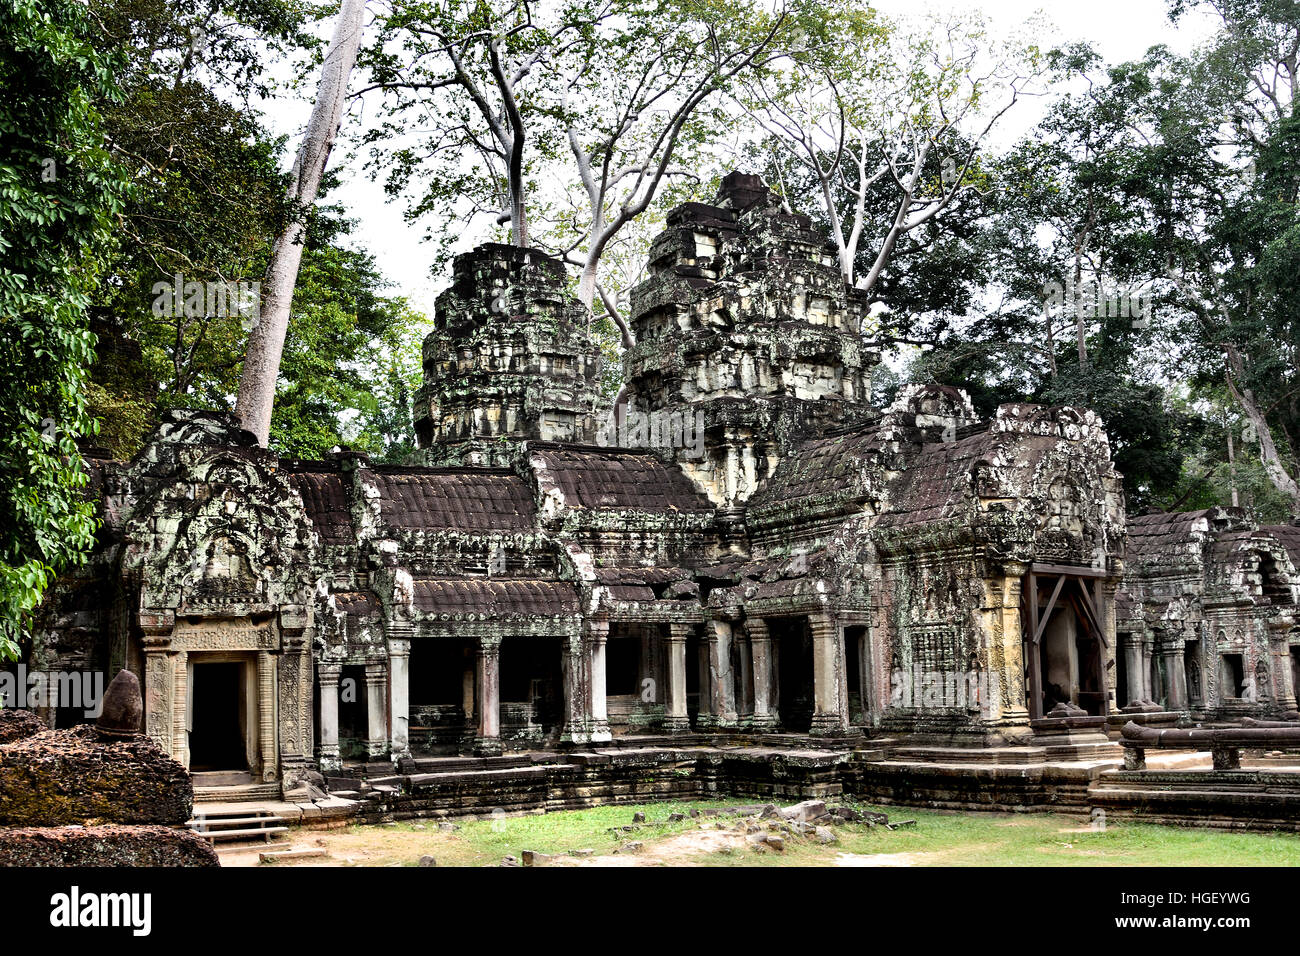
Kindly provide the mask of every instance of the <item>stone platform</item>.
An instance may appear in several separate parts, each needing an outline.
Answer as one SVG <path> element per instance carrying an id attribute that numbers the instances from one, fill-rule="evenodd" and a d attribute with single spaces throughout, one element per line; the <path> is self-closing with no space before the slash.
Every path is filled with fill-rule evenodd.
<path id="1" fill-rule="evenodd" d="M 746 798 L 775 801 L 843 797 L 874 804 L 895 804 L 958 810 L 1087 812 L 1089 789 L 1101 774 L 1121 767 L 1119 747 L 1090 740 L 1068 759 L 1059 756 L 1060 745 L 987 748 L 912 746 L 891 738 L 835 740 L 791 736 L 787 739 L 694 735 L 684 738 L 647 736 L 618 738 L 609 745 L 565 752 L 514 753 L 495 757 L 420 757 L 389 763 L 356 764 L 328 780 L 332 795 L 357 801 L 357 819 L 368 823 L 421 817 L 535 813 L 608 804 L 715 798 Z M 1206 763 L 1204 754 L 1172 752 L 1153 756 L 1159 767 L 1171 769 Z"/>
<path id="2" fill-rule="evenodd" d="M 1277 830 L 1300 832 L 1300 757 L 1294 754 L 1243 756 L 1241 769 L 1219 770 L 1211 768 L 1210 755 L 1201 752 L 1195 766 L 1156 766 L 1154 756 L 1148 756 L 1146 770 L 1113 769 L 1100 774 L 1088 790 L 1088 806 L 1101 809 L 1110 818 L 1174 825 L 1249 830 Z"/>

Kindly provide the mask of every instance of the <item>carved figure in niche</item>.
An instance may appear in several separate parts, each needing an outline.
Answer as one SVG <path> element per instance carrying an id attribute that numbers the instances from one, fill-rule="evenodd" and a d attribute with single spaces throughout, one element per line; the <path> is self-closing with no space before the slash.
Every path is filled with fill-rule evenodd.
<path id="1" fill-rule="evenodd" d="M 1051 483 L 1046 509 L 1047 515 L 1045 530 L 1078 533 L 1083 531 L 1083 511 L 1079 489 L 1071 482 L 1063 478 L 1057 478 Z"/>
<path id="2" fill-rule="evenodd" d="M 257 579 L 243 545 L 225 536 L 217 536 L 210 542 L 204 553 L 196 587 L 202 590 L 241 592 L 250 592 L 256 589 Z"/>

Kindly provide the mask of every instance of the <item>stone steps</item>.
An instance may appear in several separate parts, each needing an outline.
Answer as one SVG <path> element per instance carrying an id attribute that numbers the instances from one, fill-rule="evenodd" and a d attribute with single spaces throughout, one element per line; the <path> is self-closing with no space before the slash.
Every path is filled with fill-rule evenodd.
<path id="1" fill-rule="evenodd" d="M 243 802 L 263 800 L 280 800 L 281 790 L 279 783 L 265 783 L 237 786 L 194 786 L 194 799 L 195 803 L 206 802 Z"/>
<path id="2" fill-rule="evenodd" d="M 220 840 L 243 840 L 260 838 L 270 843 L 272 837 L 288 832 L 287 821 L 269 809 L 247 809 L 242 808 L 227 810 L 206 809 L 187 822 L 187 826 L 196 834 L 213 842 Z"/>

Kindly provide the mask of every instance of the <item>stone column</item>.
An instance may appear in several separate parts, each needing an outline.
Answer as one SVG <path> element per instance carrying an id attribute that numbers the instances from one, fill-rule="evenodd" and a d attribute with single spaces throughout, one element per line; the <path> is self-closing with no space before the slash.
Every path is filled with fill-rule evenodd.
<path id="1" fill-rule="evenodd" d="M 1129 699 L 1120 703 L 1121 707 L 1127 706 L 1136 700 L 1144 697 L 1144 688 L 1145 684 L 1144 675 L 1146 671 L 1140 637 L 1136 634 L 1126 634 L 1125 639 L 1125 645 L 1122 651 L 1125 655 L 1126 665 L 1126 693 Z"/>
<path id="2" fill-rule="evenodd" d="M 809 615 L 813 648 L 814 708 L 810 733 L 821 735 L 835 735 L 847 733 L 849 725 L 847 711 L 847 687 L 843 641 L 843 630 L 835 616 L 829 613 Z"/>
<path id="3" fill-rule="evenodd" d="M 1293 680 L 1290 649 L 1288 641 L 1289 628 L 1278 628 L 1270 634 L 1270 647 L 1273 659 L 1272 667 L 1274 688 L 1274 705 L 1279 713 L 1295 710 L 1297 706 L 1296 690 Z"/>
<path id="4" fill-rule="evenodd" d="M 687 706 L 686 677 L 686 642 L 693 628 L 691 624 L 674 622 L 669 625 L 669 633 L 666 639 L 667 655 L 667 683 L 665 698 L 665 714 L 663 729 L 665 733 L 684 733 L 690 730 Z"/>
<path id="5" fill-rule="evenodd" d="M 1026 565 L 1010 561 L 1002 567 L 1002 574 L 985 578 L 992 632 L 989 643 L 990 687 L 996 686 L 998 699 L 992 703 L 988 717 L 1003 726 L 1025 726 L 1029 719 L 1029 690 L 1027 686 L 1025 651 L 1021 607 Z M 876 714 L 882 713 L 887 705 L 892 688 L 893 675 L 889 674 L 884 686 L 876 685 L 875 689 L 885 697 L 876 707 Z M 873 618 L 873 627 L 884 627 L 881 633 L 890 634 L 889 627 L 883 624 L 884 610 L 878 608 Z"/>
<path id="6" fill-rule="evenodd" d="M 735 674 L 736 686 L 736 710 L 741 723 L 750 723 L 753 715 L 753 679 L 752 650 L 749 639 L 744 630 L 733 626 L 732 632 L 736 650 L 737 669 Z"/>
<path id="7" fill-rule="evenodd" d="M 1167 711 L 1184 711 L 1188 709 L 1186 681 L 1184 641 L 1180 638 L 1167 635 L 1165 644 L 1160 652 L 1164 658 L 1167 687 Z"/>
<path id="8" fill-rule="evenodd" d="M 144 724 L 145 733 L 165 752 L 172 755 L 172 704 L 174 688 L 172 657 L 165 648 L 146 646 L 144 650 L 145 664 L 144 703 L 145 707 Z"/>
<path id="9" fill-rule="evenodd" d="M 320 691 L 320 735 L 318 758 L 320 770 L 324 773 L 338 771 L 341 767 L 338 720 L 339 698 L 339 685 L 342 668 L 342 664 L 321 662 L 317 667 L 317 675 Z"/>
<path id="10" fill-rule="evenodd" d="M 579 744 L 590 742 L 589 718 L 589 688 L 592 682 L 590 669 L 587 665 L 586 656 L 580 637 L 564 639 L 561 650 L 561 669 L 563 681 L 564 715 L 561 736 L 562 742 Z"/>
<path id="11" fill-rule="evenodd" d="M 462 709 L 468 735 L 472 737 L 476 734 L 477 725 L 475 696 L 476 674 L 475 656 L 467 646 L 465 650 L 465 658 L 462 670 Z"/>
<path id="12" fill-rule="evenodd" d="M 366 746 L 368 757 L 374 759 L 383 757 L 388 745 L 388 738 L 385 705 L 387 677 L 385 672 L 387 669 L 384 663 L 372 663 L 365 666 L 365 675 L 367 710 L 367 737 Z"/>
<path id="13" fill-rule="evenodd" d="M 501 754 L 503 748 L 500 733 L 499 667 L 500 638 L 480 638 L 476 672 L 477 725 L 475 752 L 481 755 Z"/>
<path id="14" fill-rule="evenodd" d="M 589 625 L 590 659 L 590 706 L 591 710 L 590 738 L 594 743 L 612 740 L 608 717 L 607 700 L 606 650 L 609 631 L 609 620 L 593 620 Z"/>
<path id="15" fill-rule="evenodd" d="M 173 673 L 174 696 L 173 701 L 173 742 L 170 752 L 186 768 L 190 766 L 189 751 L 189 733 L 191 718 L 192 689 L 189 679 L 188 653 L 183 651 L 169 656 L 169 664 Z M 275 767 L 273 710 L 265 707 L 267 696 L 273 693 L 274 684 L 268 684 L 263 679 L 260 689 L 261 744 L 264 764 L 269 758 L 271 768 Z M 258 656 L 259 678 L 264 674 L 264 667 L 269 668 L 269 655 L 262 651 Z M 267 721 L 272 722 L 268 733 Z M 265 779 L 274 780 L 274 776 Z"/>
<path id="16" fill-rule="evenodd" d="M 265 651 L 258 651 L 256 662 L 256 671 L 258 683 L 258 723 L 260 739 L 261 773 L 263 781 L 272 782 L 279 779 L 277 738 L 276 688 L 278 684 L 276 657 Z"/>
<path id="17" fill-rule="evenodd" d="M 728 621 L 714 620 L 711 624 L 712 636 L 708 643 L 708 662 L 710 707 L 707 715 L 701 714 L 700 724 L 710 727 L 734 727 L 737 722 L 735 703 L 734 676 L 731 665 L 730 651 L 732 639 L 732 626 Z"/>
<path id="18" fill-rule="evenodd" d="M 1143 691 L 1142 695 L 1144 699 L 1155 701 L 1157 694 L 1157 690 L 1154 686 L 1152 671 L 1152 663 L 1154 655 L 1154 635 L 1147 634 L 1143 636 L 1139 643 L 1140 664 L 1140 678 Z"/>
<path id="19" fill-rule="evenodd" d="M 773 671 L 770 633 L 766 621 L 758 618 L 748 618 L 746 625 L 752 657 L 753 684 L 754 688 L 752 726 L 759 730 L 775 729 L 779 724 L 775 695 L 775 676 Z"/>
<path id="20" fill-rule="evenodd" d="M 389 743 L 392 760 L 410 756 L 409 739 L 409 675 L 410 641 L 406 639 L 388 638 L 389 664 L 388 698 L 390 731 Z"/>

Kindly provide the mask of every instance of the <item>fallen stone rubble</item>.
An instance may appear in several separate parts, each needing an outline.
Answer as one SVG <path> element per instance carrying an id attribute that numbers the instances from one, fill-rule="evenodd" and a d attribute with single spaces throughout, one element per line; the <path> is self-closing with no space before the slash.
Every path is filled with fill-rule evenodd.
<path id="1" fill-rule="evenodd" d="M 688 814 L 673 812 L 662 821 L 648 821 L 644 812 L 634 812 L 632 824 L 607 828 L 614 838 L 624 839 L 646 828 L 681 822 L 688 818 L 700 820 L 699 828 L 731 831 L 745 840 L 755 853 L 783 852 L 792 840 L 834 845 L 840 840 L 834 828 L 846 824 L 855 824 L 869 827 L 882 826 L 890 830 L 915 826 L 915 820 L 891 822 L 887 814 L 845 806 L 828 806 L 823 800 L 807 800 L 784 808 L 770 803 L 721 808 L 691 809 Z M 554 855 L 524 849 L 519 857 L 505 856 L 501 866 L 545 866 Z M 613 853 L 637 853 L 644 848 L 644 840 L 626 839 Z M 594 855 L 592 849 L 570 849 L 568 856 L 587 857 Z"/>

